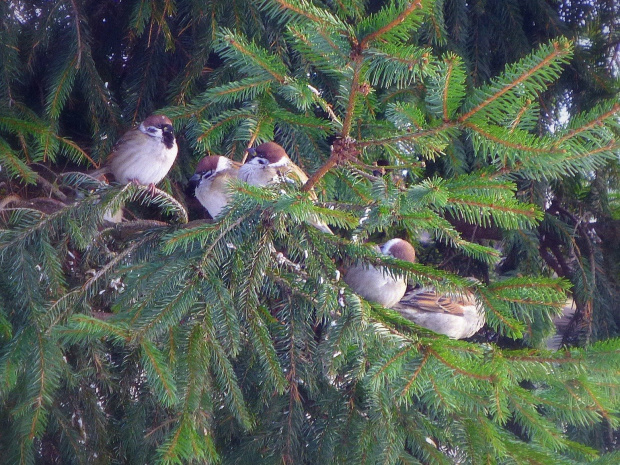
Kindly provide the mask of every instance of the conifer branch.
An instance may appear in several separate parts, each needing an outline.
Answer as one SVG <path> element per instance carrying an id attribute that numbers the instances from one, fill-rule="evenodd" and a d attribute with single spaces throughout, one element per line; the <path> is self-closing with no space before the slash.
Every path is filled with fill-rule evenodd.
<path id="1" fill-rule="evenodd" d="M 430 346 L 426 346 L 426 350 L 438 360 L 452 370 L 459 374 L 463 375 L 463 376 L 486 381 L 493 384 L 497 381 L 496 375 L 487 375 L 479 374 L 474 372 L 470 372 L 464 369 L 459 367 L 454 363 L 449 362 L 446 358 L 441 356 L 437 351 Z"/>
<path id="2" fill-rule="evenodd" d="M 422 0 L 415 0 L 410 3 L 397 18 L 392 21 L 381 28 L 369 34 L 362 39 L 359 44 L 359 49 L 364 50 L 368 47 L 370 43 L 404 22 L 409 15 L 422 7 Z"/>
<path id="3" fill-rule="evenodd" d="M 197 141 L 200 142 L 211 135 L 214 131 L 227 124 L 235 120 L 247 119 L 251 119 L 255 117 L 255 115 L 250 113 L 233 113 L 227 117 L 218 121 L 214 124 L 211 124 L 207 130 L 203 131 L 201 135 L 197 137 Z"/>
<path id="4" fill-rule="evenodd" d="M 532 103 L 530 99 L 528 99 L 519 111 L 513 120 L 510 127 L 510 133 L 514 132 L 514 131 L 519 125 L 521 121 L 523 116 L 531 106 L 531 102 Z"/>
<path id="5" fill-rule="evenodd" d="M 469 199 L 449 197 L 448 202 L 456 204 L 466 205 L 472 207 L 488 208 L 492 211 L 498 211 L 526 217 L 533 220 L 539 218 L 540 212 L 533 207 L 523 208 L 507 205 L 502 205 L 494 202 L 486 203 Z"/>
<path id="6" fill-rule="evenodd" d="M 83 45 L 82 44 L 81 30 L 80 23 L 80 15 L 75 0 L 71 0 L 72 7 L 73 13 L 73 18 L 76 32 L 77 44 L 77 50 L 76 69 L 79 69 L 81 61 Z"/>
<path id="7" fill-rule="evenodd" d="M 322 24 L 323 27 L 330 27 L 332 24 L 327 23 L 320 17 L 311 13 L 311 12 L 291 4 L 291 3 L 284 0 L 272 0 L 276 3 L 279 4 L 282 9 L 286 9 L 291 11 L 295 13 L 300 16 L 307 18 L 311 22 L 315 24 Z"/>
<path id="8" fill-rule="evenodd" d="M 411 387 L 426 364 L 430 357 L 431 353 L 429 350 L 424 350 L 424 358 L 420 361 L 419 365 L 411 377 L 410 377 L 405 386 L 402 390 L 400 394 L 401 398 L 408 394 Z"/>
<path id="9" fill-rule="evenodd" d="M 571 130 L 564 135 L 559 138 L 555 141 L 555 145 L 558 146 L 567 140 L 571 139 L 576 136 L 593 128 L 602 125 L 604 121 L 613 116 L 620 111 L 620 104 L 616 102 L 610 110 L 600 115 L 596 118 L 584 125 L 577 128 Z"/>
<path id="10" fill-rule="evenodd" d="M 531 152 L 539 154 L 551 154 L 566 153 L 566 149 L 558 149 L 554 147 L 545 147 L 539 148 L 520 143 L 512 142 L 494 135 L 484 128 L 470 121 L 463 124 L 463 125 L 481 135 L 491 141 L 509 148 L 525 152 Z"/>
<path id="11" fill-rule="evenodd" d="M 356 146 L 359 148 L 379 146 L 390 144 L 395 144 L 401 142 L 408 142 L 423 137 L 436 135 L 441 133 L 456 126 L 456 123 L 452 122 L 445 122 L 436 127 L 428 129 L 420 130 L 416 132 L 408 132 L 404 134 L 383 138 L 379 138 L 370 140 L 362 140 L 356 142 Z"/>
<path id="12" fill-rule="evenodd" d="M 566 55 L 569 50 L 568 42 L 563 44 L 557 41 L 552 41 L 553 51 L 533 67 L 528 69 L 510 83 L 501 88 L 501 89 L 478 104 L 466 113 L 458 118 L 458 122 L 463 123 L 495 101 L 535 75 L 538 71 L 543 70 L 548 67 L 549 64 Z"/>
<path id="13" fill-rule="evenodd" d="M 277 81 L 281 84 L 284 84 L 286 81 L 286 76 L 280 74 L 275 72 L 270 64 L 262 60 L 261 58 L 246 47 L 243 44 L 231 37 L 228 37 L 223 40 L 225 40 L 242 54 L 252 58 L 255 62 L 271 75 Z"/>
<path id="14" fill-rule="evenodd" d="M 34 401 L 34 405 L 32 406 L 34 413 L 31 423 L 30 432 L 29 430 L 28 439 L 33 440 L 36 436 L 36 431 L 39 422 L 38 420 L 42 410 L 46 379 L 46 368 L 44 362 L 44 353 L 42 337 L 40 332 L 37 332 L 37 346 L 39 367 L 38 368 L 39 373 L 38 388 L 38 392 Z"/>

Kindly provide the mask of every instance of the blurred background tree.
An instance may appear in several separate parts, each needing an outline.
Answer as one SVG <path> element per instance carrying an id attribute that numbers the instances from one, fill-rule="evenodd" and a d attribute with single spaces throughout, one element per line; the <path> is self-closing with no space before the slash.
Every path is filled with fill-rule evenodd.
<path id="1" fill-rule="evenodd" d="M 617 463 L 618 356 L 620 232 L 618 185 L 618 4 L 613 1 L 363 1 L 39 0 L 0 3 L 0 222 L 0 448 L 7 463 L 481 463 Z M 412 325 L 397 314 L 360 300 L 338 278 L 338 272 L 358 258 L 378 259 L 362 242 L 381 242 L 397 235 L 416 244 L 421 264 L 388 263 L 415 283 L 475 292 L 487 316 L 487 327 L 468 342 L 452 341 Z M 321 201 L 317 206 L 295 188 L 282 192 L 237 185 L 231 207 L 214 223 L 183 189 L 198 160 L 209 151 L 241 161 L 248 146 L 274 139 L 308 172 Z M 101 164 L 122 132 L 157 110 L 174 121 L 181 152 L 157 196 L 140 187 L 105 185 L 78 174 Z M 552 353 L 540 349 L 555 330 L 552 320 L 565 305 L 567 290 L 577 307 L 559 338 L 566 348 Z M 312 212 L 327 221 L 337 234 L 326 237 L 302 221 Z M 104 211 L 126 204 L 126 221 L 113 226 L 104 221 Z M 483 283 L 473 286 L 465 277 L 475 276 Z"/>

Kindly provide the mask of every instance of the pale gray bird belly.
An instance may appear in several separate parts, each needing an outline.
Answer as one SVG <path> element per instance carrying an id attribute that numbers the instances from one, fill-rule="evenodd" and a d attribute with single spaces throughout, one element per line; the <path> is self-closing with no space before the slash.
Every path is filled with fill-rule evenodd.
<path id="1" fill-rule="evenodd" d="M 247 163 L 240 167 L 238 174 L 238 178 L 251 185 L 260 186 L 266 186 L 272 184 L 277 177 L 277 172 L 275 169 L 264 166 L 253 166 Z"/>
<path id="2" fill-rule="evenodd" d="M 454 339 L 461 339 L 473 336 L 484 324 L 484 319 L 478 312 L 475 305 L 468 305 L 463 307 L 463 315 L 456 315 L 449 313 L 431 312 L 419 310 L 414 307 L 403 305 L 398 305 L 395 309 L 403 316 L 412 321 L 418 325 L 437 333 L 442 334 Z"/>
<path id="3" fill-rule="evenodd" d="M 144 147 L 137 147 L 131 153 L 126 153 L 124 157 L 118 157 L 112 160 L 110 167 L 112 173 L 120 184 L 126 184 L 133 180 L 137 180 L 142 185 L 156 184 L 164 178 L 172 166 L 176 157 L 177 149 L 176 143 L 171 149 L 163 148 L 157 140 L 150 144 L 151 150 L 144 150 Z"/>
<path id="4" fill-rule="evenodd" d="M 212 189 L 212 181 L 202 182 L 196 189 L 195 194 L 196 197 L 207 210 L 212 218 L 216 218 L 224 207 L 228 204 L 229 199 L 227 194 L 217 189 Z"/>
<path id="5" fill-rule="evenodd" d="M 370 301 L 378 303 L 383 306 L 389 308 L 396 304 L 403 296 L 406 290 L 406 285 L 405 281 L 400 279 L 396 280 L 381 269 L 370 266 L 366 268 L 361 265 L 354 265 L 346 273 L 344 280 L 357 294 Z"/>

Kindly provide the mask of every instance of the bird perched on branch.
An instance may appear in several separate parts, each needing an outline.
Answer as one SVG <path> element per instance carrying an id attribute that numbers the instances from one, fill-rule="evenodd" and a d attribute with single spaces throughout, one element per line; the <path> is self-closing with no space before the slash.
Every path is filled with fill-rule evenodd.
<path id="1" fill-rule="evenodd" d="M 376 267 L 372 265 L 357 263 L 348 269 L 344 276 L 344 281 L 359 295 L 370 301 L 376 302 L 385 307 L 389 308 L 398 303 L 405 293 L 407 288 L 407 284 L 404 277 L 396 277 L 392 274 L 384 267 Z M 396 238 L 390 240 L 376 250 L 384 255 L 413 263 L 415 260 L 415 251 L 412 245 L 408 241 Z"/>
<path id="2" fill-rule="evenodd" d="M 473 336 L 485 323 L 484 317 L 479 310 L 474 295 L 468 292 L 462 294 L 440 294 L 433 288 L 422 287 L 411 290 L 396 304 L 391 308 L 397 311 L 404 317 L 421 326 L 454 339 L 461 339 Z"/>
<path id="3" fill-rule="evenodd" d="M 477 306 L 473 294 L 467 292 L 462 295 L 454 294 L 440 294 L 433 288 L 416 288 L 406 293 L 407 284 L 404 278 L 396 277 L 388 272 L 385 267 L 376 267 L 369 265 L 356 264 L 349 269 L 345 275 L 344 280 L 356 293 L 367 300 L 375 302 L 397 311 L 404 317 L 423 327 L 455 339 L 460 339 L 472 336 L 483 326 L 485 321 Z M 379 249 L 382 254 L 413 263 L 415 259 L 415 250 L 409 242 L 396 238 L 388 241 Z"/>
<path id="4" fill-rule="evenodd" d="M 105 174 L 111 173 L 117 182 L 124 184 L 132 182 L 153 187 L 164 178 L 174 163 L 178 150 L 171 121 L 167 116 L 154 114 L 149 116 L 136 128 L 127 131 L 115 145 L 112 152 L 106 160 L 104 166 L 90 174 L 95 177 Z"/>
<path id="5" fill-rule="evenodd" d="M 255 148 L 248 148 L 249 159 L 240 168 L 237 177 L 251 185 L 260 186 L 267 186 L 285 182 L 305 184 L 309 178 L 302 169 L 292 162 L 285 150 L 278 144 L 274 142 L 267 142 L 259 145 Z M 317 219 L 313 219 L 308 222 L 323 232 L 332 234 L 331 229 L 323 222 Z M 313 200 L 317 199 L 316 194 L 312 191 L 310 194 Z"/>
<path id="6" fill-rule="evenodd" d="M 214 219 L 229 202 L 229 194 L 227 191 L 227 184 L 232 179 L 236 179 L 239 170 L 240 164 L 222 156 L 213 155 L 204 157 L 200 161 L 196 167 L 195 173 L 189 180 L 190 184 L 194 189 L 196 197 L 208 212 L 211 217 Z"/>

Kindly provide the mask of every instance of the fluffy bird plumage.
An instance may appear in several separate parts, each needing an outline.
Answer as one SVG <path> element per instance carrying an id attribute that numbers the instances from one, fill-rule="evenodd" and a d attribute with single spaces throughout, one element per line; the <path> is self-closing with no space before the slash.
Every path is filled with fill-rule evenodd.
<path id="1" fill-rule="evenodd" d="M 236 178 L 239 170 L 240 164 L 229 159 L 223 156 L 212 155 L 202 158 L 196 167 L 195 174 L 190 178 L 190 182 L 195 188 L 195 196 L 208 212 L 212 218 L 217 217 L 223 208 L 228 204 L 230 197 L 228 190 L 228 184 L 230 180 Z"/>
<path id="2" fill-rule="evenodd" d="M 480 311 L 473 294 L 466 292 L 462 294 L 440 294 L 433 287 L 416 288 L 407 292 L 407 284 L 404 278 L 398 278 L 389 273 L 385 267 L 377 267 L 370 265 L 364 265 L 357 263 L 346 272 L 344 279 L 355 292 L 367 300 L 375 302 L 397 311 L 404 317 L 423 327 L 455 339 L 460 339 L 469 337 L 476 333 L 485 323 L 484 317 Z M 415 251 L 412 245 L 406 241 L 396 238 L 388 241 L 380 249 L 380 253 L 413 263 L 415 259 Z"/>
<path id="3" fill-rule="evenodd" d="M 91 174 L 96 177 L 103 174 L 112 174 L 117 182 L 124 184 L 135 182 L 142 185 L 154 185 L 160 182 L 167 174 L 175 161 L 178 151 L 171 120 L 167 116 L 154 114 L 148 117 L 137 127 L 126 132 L 116 144 L 105 162 L 104 166 Z"/>
<path id="4" fill-rule="evenodd" d="M 399 302 L 406 292 L 407 286 L 406 280 L 401 277 L 395 277 L 384 267 L 376 267 L 372 265 L 357 263 L 348 269 L 344 277 L 344 281 L 359 295 L 370 301 L 375 302 L 389 308 Z M 378 251 L 385 255 L 402 260 L 411 262 L 415 262 L 415 250 L 411 244 L 401 239 L 396 238 L 390 240 L 380 247 Z"/>
<path id="5" fill-rule="evenodd" d="M 461 339 L 473 336 L 485 323 L 484 317 L 480 312 L 473 294 L 466 292 L 462 294 L 439 294 L 436 289 L 423 287 L 414 289 L 409 292 L 392 308 L 397 311 L 404 317 L 421 326 L 454 339 Z"/>
<path id="6" fill-rule="evenodd" d="M 259 145 L 255 148 L 248 149 L 248 153 L 251 157 L 240 168 L 237 177 L 251 185 L 260 186 L 266 186 L 278 184 L 284 182 L 304 184 L 308 181 L 308 177 L 302 169 L 293 162 L 291 160 L 283 147 L 274 142 L 267 142 Z M 315 218 L 311 218 L 308 222 L 320 230 L 326 233 L 333 234 L 330 228 L 323 222 Z M 313 200 L 317 199 L 316 194 L 311 190 L 310 195 Z"/>

